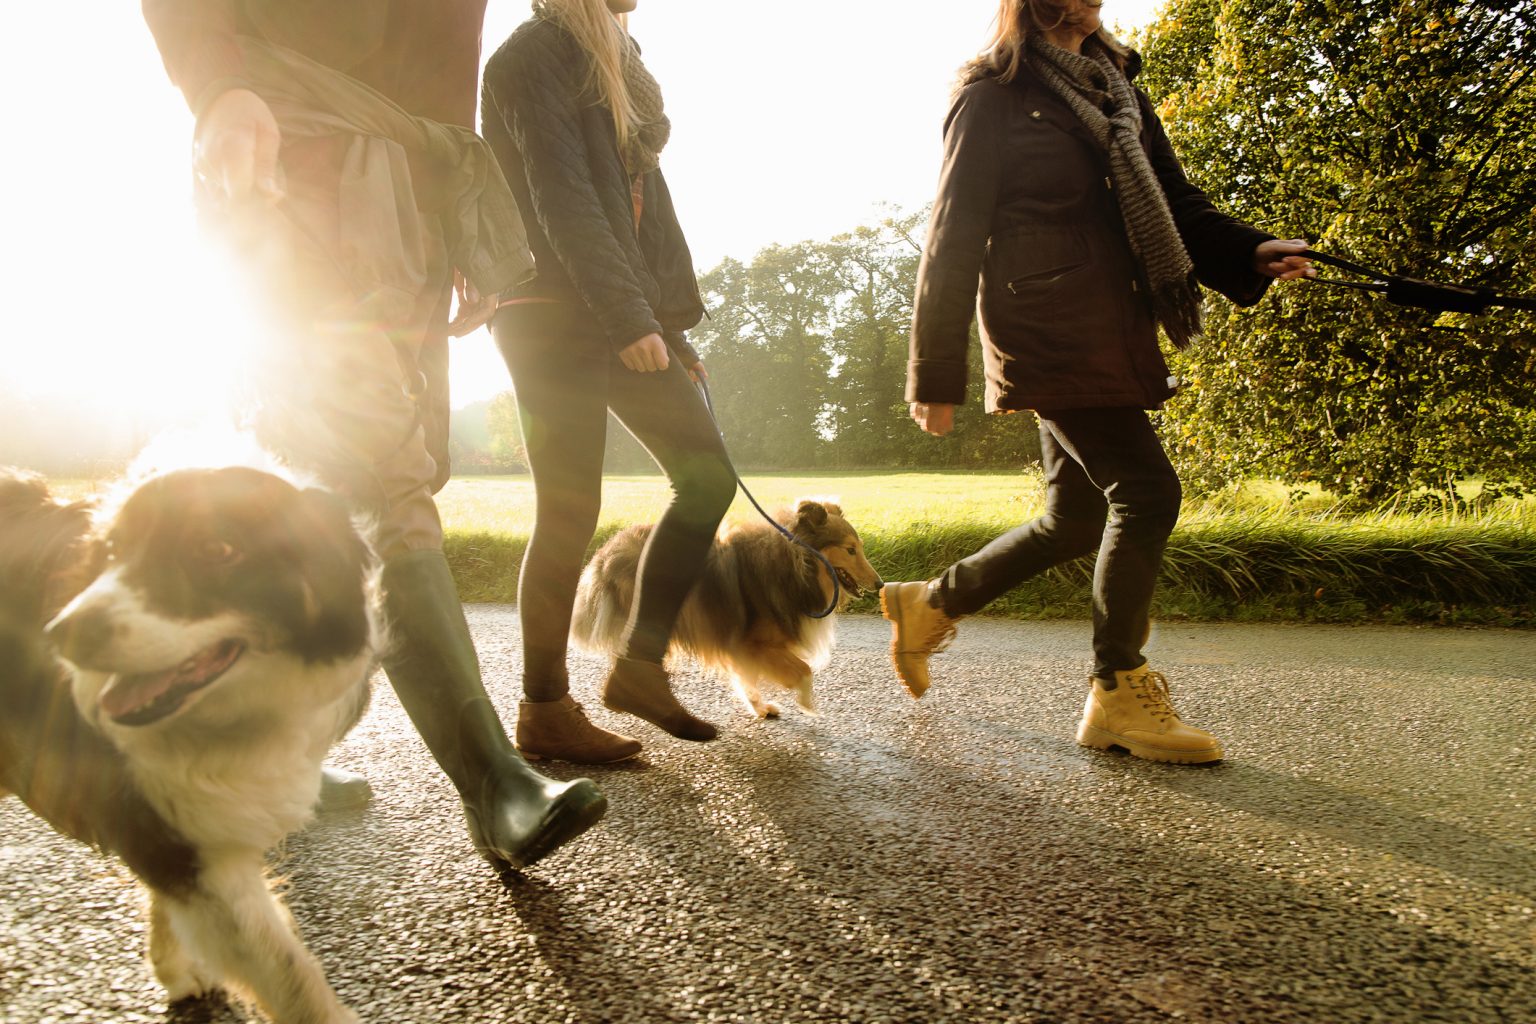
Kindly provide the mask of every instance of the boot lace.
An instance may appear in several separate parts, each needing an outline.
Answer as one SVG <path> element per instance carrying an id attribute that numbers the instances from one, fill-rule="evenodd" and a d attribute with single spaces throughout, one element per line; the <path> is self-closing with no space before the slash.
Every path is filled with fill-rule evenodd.
<path id="1" fill-rule="evenodd" d="M 936 654 L 945 651 L 957 635 L 958 630 L 954 620 L 944 616 L 934 626 L 925 639 L 924 646 L 929 654 Z"/>
<path id="2" fill-rule="evenodd" d="M 1164 675 L 1155 671 L 1149 671 L 1141 675 L 1132 677 L 1128 682 L 1133 691 L 1141 701 L 1143 708 L 1163 722 L 1180 721 L 1178 714 L 1172 706 L 1168 683 Z"/>

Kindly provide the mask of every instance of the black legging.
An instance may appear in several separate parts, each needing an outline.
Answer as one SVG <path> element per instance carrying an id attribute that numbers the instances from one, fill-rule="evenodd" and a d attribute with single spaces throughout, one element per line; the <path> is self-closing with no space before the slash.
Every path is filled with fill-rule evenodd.
<path id="1" fill-rule="evenodd" d="M 1130 407 L 1039 413 L 1043 468 L 1047 485 L 1046 509 L 1041 516 L 995 539 L 978 552 L 954 564 L 939 577 L 940 603 L 950 615 L 970 615 L 1028 578 L 1048 568 L 1098 551 L 1093 584 L 1094 676 L 1113 681 L 1114 673 L 1141 665 L 1152 600 L 1166 544 L 1179 515 L 1182 493 L 1179 480 L 1145 411 Z"/>
<path id="2" fill-rule="evenodd" d="M 625 656 L 660 663 L 681 607 L 702 570 L 718 526 L 735 494 L 736 479 L 720 436 L 697 389 L 674 354 L 665 371 L 642 373 L 626 369 L 598 324 L 584 308 L 571 303 L 528 303 L 505 306 L 493 323 L 493 333 L 513 379 L 528 462 L 537 495 L 535 523 L 522 566 L 518 596 L 524 653 L 523 689 L 528 700 L 556 700 L 568 691 L 566 656 L 573 604 L 586 550 L 598 523 L 608 410 L 641 442 L 669 478 L 673 499 L 650 536 L 640 562 L 635 599 L 621 651 Z"/>

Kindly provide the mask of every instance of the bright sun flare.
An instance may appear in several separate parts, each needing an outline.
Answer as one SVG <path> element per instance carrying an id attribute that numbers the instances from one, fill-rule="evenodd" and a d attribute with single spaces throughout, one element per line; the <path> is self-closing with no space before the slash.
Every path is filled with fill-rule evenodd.
<path id="1" fill-rule="evenodd" d="M 27 239 L 29 278 L 42 284 L 19 310 L 18 339 L 3 371 L 5 390 L 44 402 L 66 401 L 77 414 L 96 417 L 192 420 L 224 414 L 236 366 L 251 336 L 234 268 L 197 231 L 190 202 L 189 138 L 192 118 L 159 70 L 158 59 L 135 4 L 111 4 L 92 11 L 66 61 L 43 62 L 34 54 L 6 60 L 0 86 L 9 94 L 49 97 L 47 104 L 17 104 L 16 137 L 41 139 L 49 161 L 6 168 L 8 193 L 23 197 L 11 212 L 11 237 Z M 9 39 L 58 39 L 61 13 L 44 5 L 30 6 L 7 17 L 29 23 L 8 28 Z"/>

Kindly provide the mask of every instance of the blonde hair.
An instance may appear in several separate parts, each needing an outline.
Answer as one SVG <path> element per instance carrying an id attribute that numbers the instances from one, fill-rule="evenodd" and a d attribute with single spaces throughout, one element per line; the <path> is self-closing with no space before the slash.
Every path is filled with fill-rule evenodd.
<path id="1" fill-rule="evenodd" d="M 1003 84 L 1012 81 L 1025 61 L 1026 41 L 1033 34 L 1049 32 L 1061 26 L 1074 5 L 1073 0 L 999 0 L 998 11 L 994 19 L 991 37 L 979 55 L 962 67 L 959 82 L 961 86 L 990 76 Z M 1092 37 L 1123 67 L 1130 51 L 1101 24 Z"/>
<path id="2" fill-rule="evenodd" d="M 573 36 L 590 61 L 587 86 L 610 111 L 614 120 L 620 153 L 626 152 L 637 121 L 634 105 L 625 82 L 623 67 L 626 52 L 630 44 L 627 31 L 627 15 L 614 15 L 602 0 L 533 0 L 533 11 L 557 23 Z"/>

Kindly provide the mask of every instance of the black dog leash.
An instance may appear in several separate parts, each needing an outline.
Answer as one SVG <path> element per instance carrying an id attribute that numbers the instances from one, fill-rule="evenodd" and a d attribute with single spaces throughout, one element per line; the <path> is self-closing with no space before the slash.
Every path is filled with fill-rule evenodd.
<path id="1" fill-rule="evenodd" d="M 1536 296 L 1511 296 L 1501 294 L 1490 288 L 1438 283 L 1426 280 L 1386 274 L 1346 259 L 1309 249 L 1300 253 L 1303 257 L 1369 279 L 1363 282 L 1318 277 L 1310 279 L 1315 283 L 1383 294 L 1388 301 L 1398 305 L 1430 311 L 1480 314 L 1495 306 L 1536 311 Z"/>
<path id="2" fill-rule="evenodd" d="M 836 611 L 841 591 L 836 569 L 822 553 L 798 538 L 775 519 L 765 510 L 750 491 L 731 462 L 732 473 L 739 488 L 763 519 L 791 542 L 802 547 L 820 561 L 826 568 L 833 587 L 832 600 L 825 610 L 818 613 L 807 613 L 809 617 L 819 619 L 828 617 Z M 706 378 L 701 375 L 695 380 L 703 398 L 708 412 L 723 446 L 725 441 L 713 408 L 711 395 Z"/>

